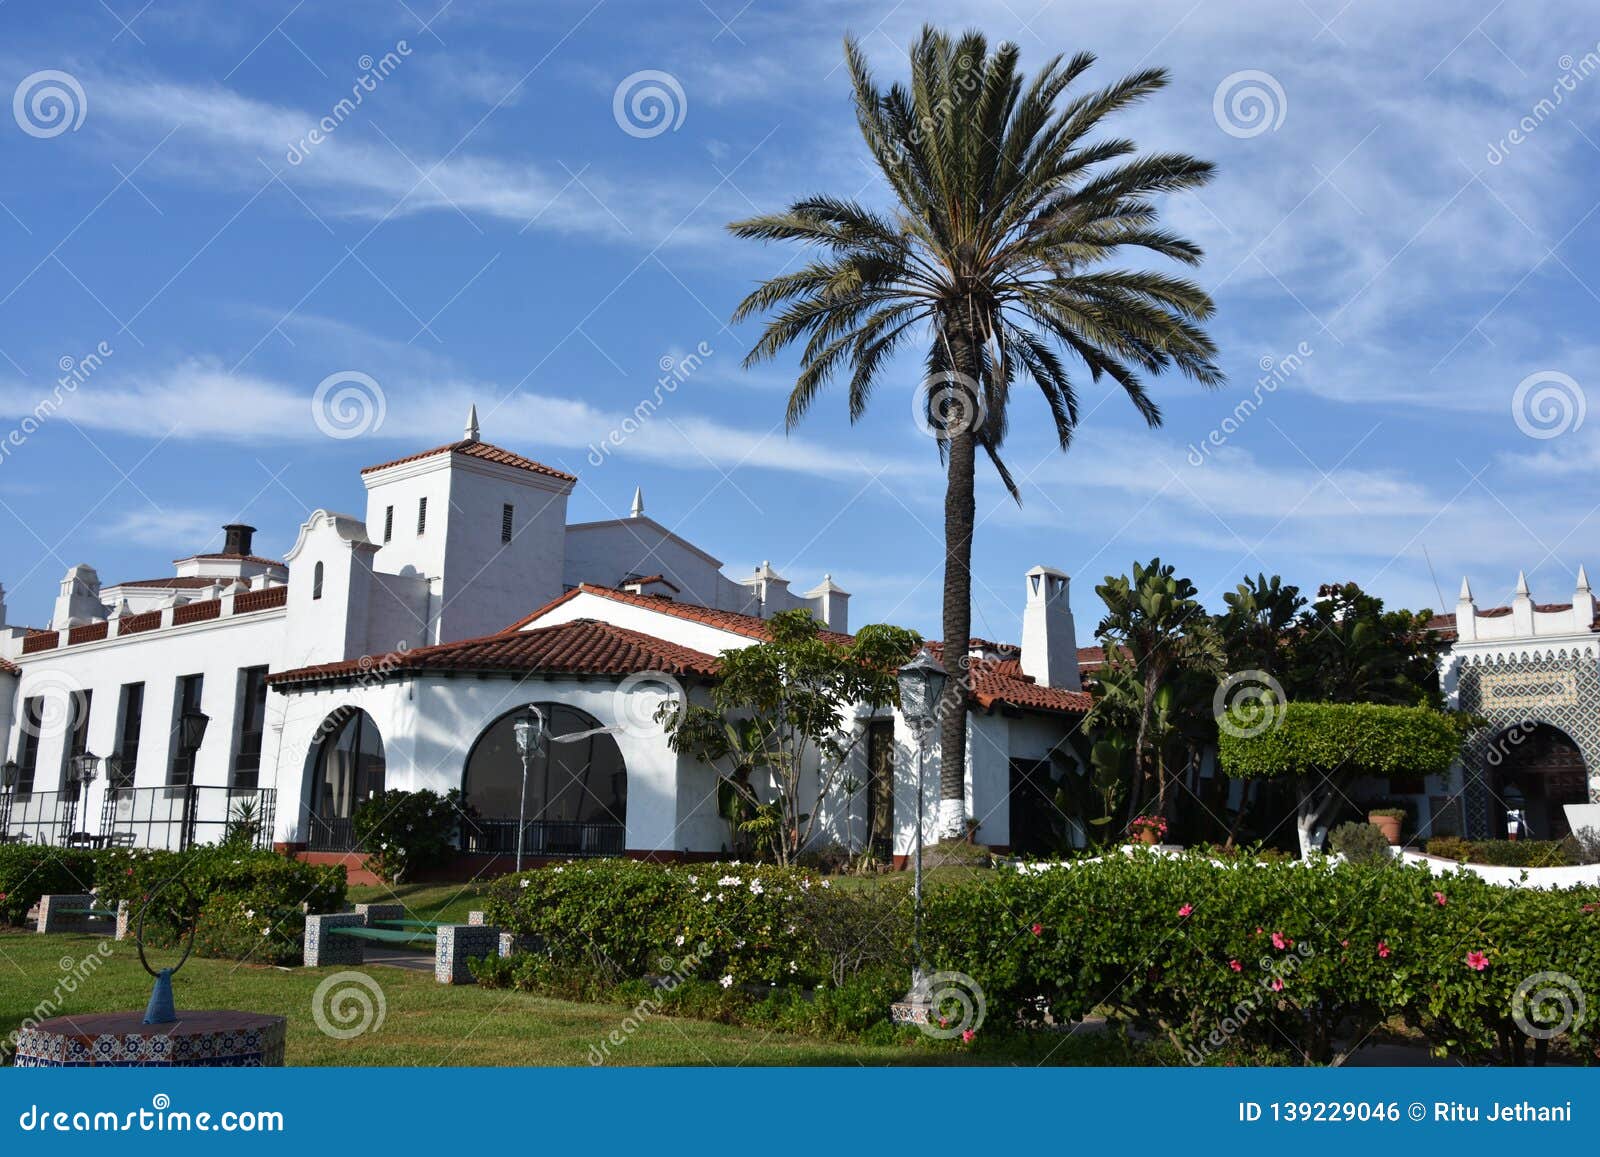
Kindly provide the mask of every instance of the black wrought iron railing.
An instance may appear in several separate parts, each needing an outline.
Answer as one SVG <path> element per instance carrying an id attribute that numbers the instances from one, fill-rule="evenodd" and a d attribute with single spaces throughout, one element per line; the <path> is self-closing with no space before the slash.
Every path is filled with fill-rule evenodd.
<path id="1" fill-rule="evenodd" d="M 99 840 L 102 845 L 175 850 L 185 850 L 196 845 L 219 843 L 232 836 L 257 848 L 270 848 L 273 839 L 276 793 L 274 789 L 242 789 L 217 786 L 177 785 L 109 790 L 102 805 Z"/>
<path id="2" fill-rule="evenodd" d="M 307 846 L 309 851 L 322 852 L 348 852 L 358 850 L 351 817 L 324 818 L 313 814 L 308 818 Z"/>
<path id="3" fill-rule="evenodd" d="M 534 857 L 593 857 L 622 855 L 625 849 L 625 825 L 616 823 L 529 820 L 523 826 L 523 854 Z M 471 817 L 462 821 L 461 850 L 469 854 L 508 855 L 517 853 L 517 819 Z"/>

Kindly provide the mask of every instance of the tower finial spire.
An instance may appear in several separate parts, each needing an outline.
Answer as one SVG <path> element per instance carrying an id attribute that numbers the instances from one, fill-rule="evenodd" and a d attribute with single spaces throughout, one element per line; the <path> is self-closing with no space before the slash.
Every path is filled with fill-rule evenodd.
<path id="1" fill-rule="evenodd" d="M 1469 603 L 1473 601 L 1473 596 L 1469 584 L 1468 578 L 1463 575 L 1458 601 Z"/>
<path id="2" fill-rule="evenodd" d="M 642 487 L 636 486 L 636 490 L 633 498 L 630 515 L 634 518 L 638 518 L 644 516 L 644 503 L 642 495 Z"/>
<path id="3" fill-rule="evenodd" d="M 1530 594 L 1529 587 L 1525 576 L 1525 572 L 1519 570 L 1519 574 L 1516 587 L 1516 595 L 1520 597 L 1528 597 Z"/>
<path id="4" fill-rule="evenodd" d="M 1576 589 L 1581 591 L 1590 589 L 1590 583 L 1587 575 L 1585 566 L 1580 563 L 1577 579 Z"/>
<path id="5" fill-rule="evenodd" d="M 475 403 L 469 406 L 469 413 L 464 431 L 464 439 L 471 441 L 480 441 L 480 426 Z"/>

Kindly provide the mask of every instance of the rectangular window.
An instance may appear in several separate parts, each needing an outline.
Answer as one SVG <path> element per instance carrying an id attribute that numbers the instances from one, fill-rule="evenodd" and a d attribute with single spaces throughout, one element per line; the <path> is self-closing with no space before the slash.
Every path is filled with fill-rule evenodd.
<path id="1" fill-rule="evenodd" d="M 107 772 L 108 788 L 113 791 L 132 789 L 135 779 L 144 700 L 144 683 L 125 684 L 121 689 L 117 743 L 115 754 L 121 762 Z"/>
<path id="2" fill-rule="evenodd" d="M 19 772 L 15 790 L 18 795 L 25 795 L 32 792 L 36 773 L 41 732 L 43 728 L 44 703 L 42 697 L 31 697 L 26 700 L 24 706 L 22 731 L 19 740 Z"/>
<path id="3" fill-rule="evenodd" d="M 267 701 L 267 666 L 241 669 L 240 731 L 234 761 L 233 786 L 238 789 L 255 789 L 258 785 Z"/>
<path id="4" fill-rule="evenodd" d="M 391 541 L 393 529 L 394 507 L 391 505 L 386 507 L 383 534 L 383 542 L 387 543 Z"/>
<path id="5" fill-rule="evenodd" d="M 501 540 L 504 545 L 511 542 L 513 537 L 514 509 L 513 504 L 505 504 L 502 509 L 501 532 Z"/>
<path id="6" fill-rule="evenodd" d="M 425 532 L 427 508 L 427 498 L 423 497 L 419 499 L 417 525 L 417 534 L 420 536 Z"/>
<path id="7" fill-rule="evenodd" d="M 168 786 L 187 786 L 193 782 L 193 767 L 196 750 L 187 745 L 183 720 L 184 715 L 200 712 L 203 684 L 203 674 L 195 674 L 179 677 L 174 707 L 173 733 L 171 746 L 173 753 L 168 780 Z"/>
<path id="8" fill-rule="evenodd" d="M 62 789 L 67 800 L 79 799 L 81 789 L 76 764 L 77 759 L 87 753 L 87 738 L 90 710 L 92 702 L 92 691 L 85 690 L 80 696 L 69 697 L 73 714 L 72 728 L 68 735 L 63 755 L 62 778 Z"/>

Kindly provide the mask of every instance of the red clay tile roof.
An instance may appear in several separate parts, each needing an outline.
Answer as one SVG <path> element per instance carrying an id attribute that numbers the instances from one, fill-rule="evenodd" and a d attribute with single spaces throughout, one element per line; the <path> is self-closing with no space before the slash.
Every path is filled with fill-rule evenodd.
<path id="1" fill-rule="evenodd" d="M 1017 659 L 982 659 L 972 658 L 968 667 L 972 697 L 983 710 L 990 711 L 998 704 L 1026 710 L 1079 715 L 1086 714 L 1092 706 L 1092 696 L 1086 691 L 1072 691 L 1039 685 L 1031 676 L 1024 675 Z M 942 663 L 944 650 L 942 642 L 929 642 L 926 647 Z M 1000 644 L 1000 650 L 1015 652 L 1017 648 Z"/>
<path id="2" fill-rule="evenodd" d="M 214 585 L 223 585 L 235 581 L 232 576 L 225 577 L 217 576 L 206 577 L 200 576 L 185 576 L 125 581 L 107 585 L 101 589 L 108 589 L 126 587 L 172 589 L 203 589 Z"/>
<path id="3" fill-rule="evenodd" d="M 12 663 L 4 659 L 0 659 L 0 674 L 4 674 L 15 675 L 20 673 L 20 669 Z"/>
<path id="4" fill-rule="evenodd" d="M 1430 620 L 1426 629 L 1437 632 L 1448 639 L 1456 639 L 1456 613 L 1434 614 Z M 1495 618 L 1504 617 L 1512 613 L 1512 606 L 1501 606 L 1476 610 L 1476 618 Z M 1541 613 L 1554 613 L 1572 610 L 1572 603 L 1566 604 L 1534 604 L 1534 611 Z M 1599 607 L 1589 628 L 1593 631 L 1600 632 L 1600 608 Z"/>
<path id="5" fill-rule="evenodd" d="M 380 464 L 364 468 L 359 472 L 364 475 L 395 466 L 447 453 L 457 453 L 499 464 L 521 469 L 566 481 L 575 482 L 577 477 L 496 446 L 476 440 L 462 440 Z"/>
<path id="6" fill-rule="evenodd" d="M 442 671 L 619 675 L 650 671 L 675 675 L 713 677 L 718 672 L 715 657 L 646 634 L 590 619 L 582 619 L 543 628 L 516 631 L 411 650 L 393 655 L 317 665 L 273 674 L 267 680 L 272 685 L 315 683 L 382 674 L 391 671 Z"/>
<path id="7" fill-rule="evenodd" d="M 286 564 L 280 561 L 260 556 L 222 553 L 208 553 L 193 556 L 183 559 L 173 560 L 177 562 L 191 561 L 191 559 L 206 560 L 235 561 L 244 562 L 285 568 Z"/>
<path id="8" fill-rule="evenodd" d="M 681 619 L 700 623 L 760 641 L 769 640 L 771 636 L 769 623 L 761 617 L 680 602 L 661 595 L 640 594 L 584 583 L 576 587 L 508 627 L 507 632 L 516 631 L 535 621 L 556 607 L 584 593 L 643 608 Z M 819 637 L 829 642 L 850 642 L 851 635 L 824 629 L 819 632 Z"/>

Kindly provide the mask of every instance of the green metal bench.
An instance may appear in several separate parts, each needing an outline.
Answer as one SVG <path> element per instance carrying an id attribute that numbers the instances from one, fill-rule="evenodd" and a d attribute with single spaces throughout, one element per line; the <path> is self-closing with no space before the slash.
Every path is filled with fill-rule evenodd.
<path id="1" fill-rule="evenodd" d="M 329 934 L 390 943 L 435 943 L 437 938 L 435 932 L 418 930 L 410 931 L 354 925 L 327 929 Z"/>

